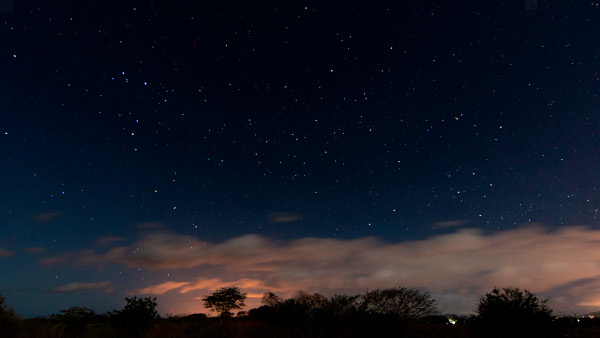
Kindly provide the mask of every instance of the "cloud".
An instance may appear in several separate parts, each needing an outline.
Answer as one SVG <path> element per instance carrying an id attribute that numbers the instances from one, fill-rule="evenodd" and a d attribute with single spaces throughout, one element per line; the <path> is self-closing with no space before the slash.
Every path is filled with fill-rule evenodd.
<path id="1" fill-rule="evenodd" d="M 201 278 L 197 278 L 194 283 L 190 283 L 184 287 L 178 292 L 185 293 L 196 290 L 215 290 L 223 287 L 236 286 L 242 289 L 255 289 L 262 290 L 269 289 L 269 286 L 263 281 L 255 279 L 245 278 L 238 280 L 225 282 L 218 278 L 209 279 Z"/>
<path id="2" fill-rule="evenodd" d="M 42 213 L 31 216 L 34 222 L 44 224 L 42 223 L 47 223 L 59 216 L 62 213 L 58 212 L 45 212 L 47 213 Z"/>
<path id="3" fill-rule="evenodd" d="M 82 283 L 70 283 L 53 289 L 54 292 L 61 293 L 70 293 L 77 292 L 90 291 L 104 293 L 111 293 L 114 289 L 113 284 L 109 281 L 102 281 L 104 282 Z"/>
<path id="4" fill-rule="evenodd" d="M 15 252 L 8 250 L 0 248 L 0 258 L 4 258 L 13 256 L 15 253 Z"/>
<path id="5" fill-rule="evenodd" d="M 260 290 L 271 289 L 266 285 L 264 281 L 246 278 L 230 281 L 224 281 L 219 278 L 196 278 L 192 281 L 179 282 L 171 281 L 149 286 L 135 291 L 134 294 L 155 294 L 159 295 L 170 291 L 177 290 L 178 293 L 186 293 L 198 290 L 215 290 L 223 287 L 236 286 L 243 289 L 256 289 Z"/>
<path id="6" fill-rule="evenodd" d="M 106 236 L 108 237 L 103 237 L 98 239 L 96 243 L 96 245 L 101 247 L 108 246 L 114 243 L 115 242 L 124 241 L 125 239 L 126 238 L 115 236 Z"/>
<path id="7" fill-rule="evenodd" d="M 170 281 L 163 283 L 159 284 L 150 286 L 136 291 L 135 293 L 140 294 L 159 294 L 157 295 L 163 294 L 169 291 L 180 288 L 189 284 L 191 283 L 189 282 L 176 282 Z"/>
<path id="8" fill-rule="evenodd" d="M 70 264 L 70 263 L 75 256 L 74 254 L 70 253 L 67 253 L 56 256 L 50 256 L 42 258 L 39 261 L 40 264 L 47 267 L 60 264 Z"/>
<path id="9" fill-rule="evenodd" d="M 298 221 L 302 219 L 302 216 L 298 214 L 294 213 L 286 212 L 279 212 L 277 213 L 271 213 L 267 216 L 268 220 L 268 222 L 273 223 L 286 223 Z"/>
<path id="10" fill-rule="evenodd" d="M 372 237 L 343 240 L 327 238 L 303 238 L 283 243 L 257 235 L 247 235 L 230 239 L 220 243 L 210 243 L 194 237 L 165 232 L 146 234 L 130 246 L 114 247 L 103 253 L 88 251 L 78 255 L 80 263 L 113 263 L 135 268 L 154 270 L 172 270 L 185 269 L 187 276 L 171 284 L 165 283 L 149 287 L 146 291 L 165 292 L 172 290 L 183 293 L 199 290 L 213 290 L 219 287 L 234 285 L 256 292 L 269 290 L 294 291 L 301 289 L 321 291 L 359 290 L 403 286 L 425 288 L 441 299 L 448 300 L 448 307 L 461 303 L 462 308 L 443 308 L 448 311 L 459 312 L 470 311 L 475 307 L 477 297 L 493 288 L 511 286 L 523 288 L 555 298 L 565 311 L 599 303 L 600 299 L 589 290 L 600 290 L 600 231 L 585 227 L 565 227 L 554 231 L 539 225 L 487 234 L 477 229 L 463 229 L 422 240 L 391 243 Z M 201 269 L 203 278 L 197 278 Z"/>
<path id="11" fill-rule="evenodd" d="M 468 221 L 470 220 L 451 220 L 449 221 L 445 221 L 437 222 L 433 223 L 433 226 L 436 227 L 441 228 L 452 227 L 456 227 L 464 225 L 470 222 Z"/>
<path id="12" fill-rule="evenodd" d="M 45 248 L 41 247 L 27 247 L 22 250 L 28 253 L 37 254 L 41 254 L 45 252 Z"/>

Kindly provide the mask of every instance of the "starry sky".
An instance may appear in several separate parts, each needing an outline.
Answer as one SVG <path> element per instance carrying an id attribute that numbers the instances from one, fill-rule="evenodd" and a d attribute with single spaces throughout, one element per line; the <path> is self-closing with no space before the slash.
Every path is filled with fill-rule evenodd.
<path id="1" fill-rule="evenodd" d="M 87 306 L 99 312 L 122 308 L 125 296 L 157 296 L 161 314 L 204 312 L 200 298 L 222 286 L 236 285 L 249 294 L 249 307 L 258 306 L 261 293 L 269 290 L 286 297 L 301 289 L 328 294 L 361 292 L 367 289 L 401 286 L 428 289 L 446 312 L 473 312 L 478 297 L 495 286 L 525 288 L 547 297 L 555 311 L 585 313 L 600 309 L 600 105 L 600 4 L 594 1 L 415 1 L 364 2 L 302 1 L 63 1 L 57 4 L 38 1 L 2 0 L 0 12 L 0 293 L 23 316 L 47 315 L 72 306 Z"/>

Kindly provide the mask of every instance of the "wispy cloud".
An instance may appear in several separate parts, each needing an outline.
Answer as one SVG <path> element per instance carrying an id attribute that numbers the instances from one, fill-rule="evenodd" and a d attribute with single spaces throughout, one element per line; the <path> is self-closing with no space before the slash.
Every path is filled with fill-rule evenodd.
<path id="1" fill-rule="evenodd" d="M 53 289 L 54 292 L 61 293 L 68 293 L 90 291 L 102 293 L 111 293 L 114 289 L 113 284 L 109 281 L 101 281 L 103 282 L 81 283 L 70 283 Z"/>
<path id="2" fill-rule="evenodd" d="M 149 286 L 135 291 L 131 294 L 155 294 L 159 295 L 170 291 L 175 290 L 179 293 L 186 293 L 198 290 L 215 290 L 223 287 L 236 286 L 243 289 L 273 290 L 268 286 L 266 285 L 264 281 L 246 278 L 230 281 L 224 281 L 219 278 L 195 278 L 194 280 L 187 282 L 180 282 L 170 281 Z"/>
<path id="3" fill-rule="evenodd" d="M 274 289 L 269 286 L 262 280 L 247 278 L 243 278 L 238 280 L 230 281 L 223 281 L 219 278 L 207 279 L 201 278 L 197 278 L 195 281 L 180 289 L 179 293 L 186 293 L 191 291 L 200 290 L 213 290 L 224 287 L 232 286 L 236 286 L 242 289 L 257 289 L 259 290 Z"/>
<path id="4" fill-rule="evenodd" d="M 0 248 L 0 258 L 7 257 L 9 257 L 14 256 L 15 252 L 8 250 Z"/>
<path id="5" fill-rule="evenodd" d="M 75 254 L 71 253 L 66 253 L 55 256 L 47 256 L 40 259 L 39 262 L 42 265 L 48 267 L 50 266 L 69 263 L 70 264 L 75 256 Z"/>
<path id="6" fill-rule="evenodd" d="M 170 281 L 168 282 L 162 283 L 155 285 L 150 286 L 136 291 L 134 294 L 155 294 L 160 295 L 172 290 L 177 289 L 190 284 L 190 282 L 176 282 Z"/>
<path id="7" fill-rule="evenodd" d="M 433 226 L 436 227 L 440 228 L 457 227 L 462 226 L 470 222 L 467 220 L 462 219 L 460 220 L 456 220 L 442 221 L 433 223 Z"/>
<path id="8" fill-rule="evenodd" d="M 47 223 L 59 216 L 60 216 L 61 213 L 57 211 L 53 212 L 49 212 L 37 214 L 32 216 L 33 221 L 37 223 Z"/>
<path id="9" fill-rule="evenodd" d="M 125 238 L 116 236 L 106 236 L 108 237 L 103 237 L 98 239 L 96 243 L 97 246 L 103 247 L 108 246 L 116 242 L 120 242 L 125 240 Z"/>
<path id="10" fill-rule="evenodd" d="M 24 252 L 35 254 L 41 254 L 45 252 L 45 248 L 41 247 L 28 247 L 23 249 Z"/>
<path id="11" fill-rule="evenodd" d="M 600 290 L 600 231 L 585 227 L 569 227 L 553 230 L 539 226 L 533 226 L 488 234 L 476 229 L 461 229 L 449 234 L 438 235 L 424 240 L 391 243 L 372 237 L 343 240 L 327 238 L 303 238 L 281 243 L 258 235 L 246 235 L 218 243 L 205 242 L 195 237 L 163 232 L 144 235 L 132 245 L 115 247 L 101 253 L 89 250 L 78 255 L 79 264 L 98 264 L 113 263 L 135 268 L 154 270 L 171 270 L 186 269 L 185 278 L 147 287 L 139 291 L 159 294 L 175 290 L 180 294 L 198 290 L 212 290 L 223 286 L 236 285 L 252 292 L 260 292 L 268 290 L 295 291 L 301 289 L 316 290 L 360 290 L 400 286 L 424 287 L 447 302 L 469 304 L 472 311 L 476 297 L 496 287 L 513 286 L 551 295 L 565 309 L 595 304 L 600 301 L 590 290 Z M 200 273 L 194 276 L 194 270 L 203 271 L 199 279 Z"/>
<path id="12" fill-rule="evenodd" d="M 268 216 L 268 221 L 271 223 L 286 223 L 298 221 L 302 219 L 302 217 L 300 214 L 288 212 L 278 212 L 276 213 L 270 213 Z"/>

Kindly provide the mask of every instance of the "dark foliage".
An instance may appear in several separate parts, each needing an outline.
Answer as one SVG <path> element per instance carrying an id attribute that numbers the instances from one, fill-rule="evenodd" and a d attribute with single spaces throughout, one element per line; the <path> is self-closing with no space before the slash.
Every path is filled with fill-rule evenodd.
<path id="1" fill-rule="evenodd" d="M 111 320 L 115 325 L 133 336 L 138 336 L 142 333 L 152 328 L 160 316 L 156 310 L 157 303 L 155 298 L 148 297 L 143 299 L 135 297 L 131 298 L 125 298 L 127 303 L 123 309 L 119 311 L 115 311 L 110 314 Z"/>
<path id="2" fill-rule="evenodd" d="M 20 320 L 4 302 L 4 298 L 0 298 L 0 314 L 15 318 L 23 325 L 15 331 L 0 331 L 0 337 L 34 337 L 38 338 L 63 337 L 107 337 L 209 337 L 213 338 L 238 337 L 279 337 L 283 338 L 320 337 L 480 337 L 600 337 L 600 319 L 571 317 L 543 319 L 536 325 L 519 326 L 519 317 L 506 317 L 507 309 L 525 309 L 538 315 L 551 313 L 544 300 L 539 299 L 529 292 L 512 289 L 494 291 L 481 298 L 488 310 L 499 304 L 507 306 L 490 318 L 488 313 L 475 316 L 439 315 L 400 316 L 396 309 L 404 309 L 400 302 L 380 303 L 372 303 L 373 299 L 381 301 L 390 290 L 403 292 L 409 289 L 388 289 L 359 296 L 335 295 L 329 298 L 317 293 L 312 294 L 302 291 L 290 299 L 282 299 L 271 293 L 265 294 L 264 306 L 250 310 L 245 316 L 210 318 L 203 314 L 162 318 L 157 315 L 155 299 L 126 298 L 127 304 L 123 310 L 112 312 L 106 315 L 96 315 L 93 310 L 83 307 L 72 307 L 50 317 Z M 374 304 L 385 304 L 374 310 L 369 306 Z"/>
<path id="3" fill-rule="evenodd" d="M 553 317 L 552 316 L 552 310 L 547 306 L 548 299 L 541 299 L 527 290 L 521 290 L 517 288 L 507 288 L 501 289 L 495 288 L 490 292 L 480 298 L 477 312 L 478 316 L 477 326 L 482 335 L 491 336 L 489 335 L 502 336 L 510 333 L 512 334 L 521 333 L 527 336 L 544 336 L 548 335 L 547 329 L 551 329 Z"/>
<path id="4" fill-rule="evenodd" d="M 0 295 L 0 335 L 17 336 L 22 330 L 22 322 L 13 309 L 8 306 L 3 295 Z"/>
<path id="5" fill-rule="evenodd" d="M 58 314 L 52 315 L 51 319 L 62 324 L 63 332 L 66 337 L 77 337 L 84 336 L 87 331 L 94 328 L 94 325 L 99 323 L 103 319 L 92 310 L 86 307 L 73 306 L 68 309 L 60 310 Z"/>
<path id="6" fill-rule="evenodd" d="M 283 300 L 278 296 L 271 292 L 268 292 L 264 293 L 261 301 L 262 303 L 263 304 L 270 307 L 275 308 L 279 306 L 283 303 Z"/>
<path id="7" fill-rule="evenodd" d="M 421 291 L 417 289 L 400 287 L 402 288 L 397 288 L 371 291 L 362 296 L 360 307 L 361 310 L 372 314 L 392 314 L 403 318 L 410 319 L 420 318 L 439 314 L 437 301 L 431 297 L 429 293 Z"/>
<path id="8" fill-rule="evenodd" d="M 73 306 L 68 309 L 60 310 L 58 314 L 53 315 L 52 318 L 57 320 L 69 322 L 76 322 L 90 320 L 96 316 L 95 312 L 91 309 L 84 307 Z"/>
<path id="9" fill-rule="evenodd" d="M 225 287 L 218 290 L 213 294 L 202 299 L 206 308 L 208 308 L 217 313 L 219 317 L 230 317 L 234 314 L 230 311 L 242 309 L 245 305 L 246 294 L 240 292 L 239 288 L 233 286 L 231 287 Z"/>

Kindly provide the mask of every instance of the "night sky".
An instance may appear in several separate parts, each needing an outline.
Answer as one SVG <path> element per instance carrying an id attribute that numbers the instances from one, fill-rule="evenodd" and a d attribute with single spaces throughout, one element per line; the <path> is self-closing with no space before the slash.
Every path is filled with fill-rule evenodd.
<path id="1" fill-rule="evenodd" d="M 474 310 L 479 296 L 497 286 L 526 288 L 546 298 L 557 312 L 587 313 L 600 309 L 600 6 L 596 1 L 389 1 L 335 2 L 323 1 L 62 1 L 58 3 L 15 0 L 11 11 L 3 0 L 0 19 L 0 291 L 15 310 L 27 317 L 51 314 L 72 306 L 86 306 L 100 312 L 123 308 L 125 296 L 156 296 L 161 314 L 205 312 L 200 298 L 222 286 L 236 285 L 249 294 L 249 307 L 259 305 L 259 295 L 268 290 L 288 298 L 301 289 L 329 295 L 400 286 L 428 289 L 446 312 L 468 313 Z"/>

